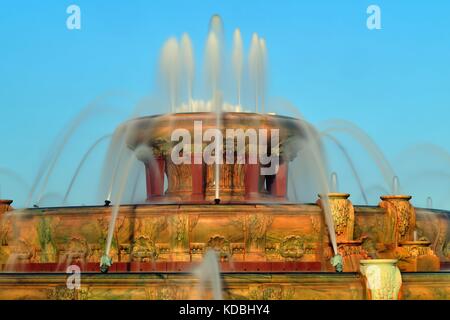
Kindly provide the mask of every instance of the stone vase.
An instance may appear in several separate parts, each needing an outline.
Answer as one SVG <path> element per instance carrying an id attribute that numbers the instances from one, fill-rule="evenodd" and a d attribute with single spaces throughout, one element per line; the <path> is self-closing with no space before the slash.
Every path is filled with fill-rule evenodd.
<path id="1" fill-rule="evenodd" d="M 360 260 L 360 271 L 364 278 L 365 284 L 366 284 L 367 296 L 369 300 L 398 300 L 402 282 L 401 274 L 397 265 L 398 259 L 373 259 L 371 260 Z"/>

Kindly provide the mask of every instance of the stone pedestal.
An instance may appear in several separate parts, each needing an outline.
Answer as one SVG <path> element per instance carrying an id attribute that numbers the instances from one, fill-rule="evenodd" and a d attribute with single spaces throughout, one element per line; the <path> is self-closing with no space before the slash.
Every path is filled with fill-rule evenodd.
<path id="1" fill-rule="evenodd" d="M 360 260 L 367 259 L 367 254 L 362 247 L 362 241 L 358 240 L 351 240 L 345 241 L 338 242 L 338 253 L 342 256 L 343 260 L 343 272 L 358 272 L 360 264 Z"/>
<path id="2" fill-rule="evenodd" d="M 360 260 L 360 270 L 365 284 L 367 300 L 398 300 L 402 282 L 401 273 L 397 266 L 397 259 L 374 259 L 372 260 Z"/>
<path id="3" fill-rule="evenodd" d="M 401 271 L 408 272 L 431 272 L 440 270 L 440 260 L 438 256 L 436 256 L 431 247 L 431 242 L 427 241 L 406 241 L 399 243 L 399 246 L 396 250 L 395 254 L 397 259 L 399 260 L 398 265 Z"/>

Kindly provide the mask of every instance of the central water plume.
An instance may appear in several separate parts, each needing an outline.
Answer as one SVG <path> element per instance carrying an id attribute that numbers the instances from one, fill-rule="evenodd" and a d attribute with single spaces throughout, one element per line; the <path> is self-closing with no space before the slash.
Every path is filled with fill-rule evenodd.
<path id="1" fill-rule="evenodd" d="M 252 36 L 249 55 L 249 72 L 251 84 L 253 87 L 253 91 L 255 108 L 255 112 L 265 112 L 265 106 L 266 74 L 267 54 L 267 50 L 265 40 L 254 33 Z"/>
<path id="2" fill-rule="evenodd" d="M 232 55 L 233 73 L 236 84 L 237 102 L 238 106 L 241 106 L 241 91 L 243 71 L 243 45 L 241 33 L 239 29 L 235 29 L 233 36 L 233 51 Z"/>
<path id="3" fill-rule="evenodd" d="M 184 33 L 181 38 L 180 53 L 181 66 L 180 67 L 183 81 L 181 83 L 185 82 L 185 87 L 186 87 L 189 110 L 191 113 L 193 110 L 192 104 L 193 96 L 193 89 L 195 73 L 195 62 L 192 42 L 188 34 Z"/>
<path id="4" fill-rule="evenodd" d="M 257 112 L 265 112 L 266 107 L 267 57 L 267 48 L 265 40 L 254 33 L 251 44 L 248 60 L 249 66 L 248 75 L 243 72 L 248 70 L 244 67 L 244 46 L 240 29 L 235 29 L 233 36 L 231 59 L 225 58 L 225 42 L 223 22 L 219 15 L 215 15 L 210 20 L 209 29 L 206 41 L 204 55 L 204 86 L 207 90 L 205 100 L 199 99 L 194 99 L 195 65 L 194 46 L 188 34 L 184 32 L 179 41 L 174 37 L 168 39 L 162 47 L 159 64 L 159 82 L 162 86 L 163 95 L 168 101 L 171 112 L 214 112 L 221 111 L 241 112 L 249 109 L 242 107 L 250 97 L 250 105 L 254 104 L 253 110 Z M 232 104 L 229 100 L 228 88 L 233 88 Z M 220 105 L 216 105 L 218 93 L 222 96 Z M 250 83 L 248 87 L 243 81 L 250 77 Z"/>
<path id="5" fill-rule="evenodd" d="M 393 195 L 397 195 L 400 194 L 400 187 L 399 178 L 396 176 L 394 176 L 392 180 L 392 193 Z"/>
<path id="6" fill-rule="evenodd" d="M 206 57 L 205 62 L 205 69 L 210 86 L 213 109 L 216 115 L 216 128 L 220 129 L 221 125 L 222 109 L 223 102 L 221 100 L 221 92 L 220 83 L 222 67 L 223 33 L 223 26 L 221 18 L 217 15 L 212 17 L 210 24 L 210 28 L 206 45 L 205 54 Z M 214 177 L 215 193 L 215 200 L 217 204 L 220 200 L 220 165 L 222 161 L 223 154 L 219 153 L 221 141 L 215 140 L 215 172 Z"/>
<path id="7" fill-rule="evenodd" d="M 171 38 L 167 40 L 162 49 L 160 66 L 161 64 L 161 72 L 164 84 L 168 92 L 171 110 L 171 112 L 175 112 L 178 103 L 179 91 L 179 76 L 180 72 L 179 65 L 179 46 L 178 42 L 176 38 Z"/>
<path id="8" fill-rule="evenodd" d="M 335 193 L 338 192 L 338 178 L 336 172 L 332 172 L 330 179 L 330 191 Z"/>

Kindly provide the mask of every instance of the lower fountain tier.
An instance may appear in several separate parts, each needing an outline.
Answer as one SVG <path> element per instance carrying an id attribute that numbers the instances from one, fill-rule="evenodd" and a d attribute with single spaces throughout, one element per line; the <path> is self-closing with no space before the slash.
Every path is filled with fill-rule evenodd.
<path id="1" fill-rule="evenodd" d="M 303 271 L 330 272 L 334 270 L 329 261 L 333 254 L 322 210 L 319 205 L 279 204 L 199 205 L 153 205 L 121 206 L 113 234 L 110 255 L 113 260 L 112 270 L 127 272 L 140 271 L 144 272 L 155 271 L 168 272 L 187 271 L 167 268 L 175 263 L 188 265 L 200 262 L 208 249 L 216 250 L 223 264 L 235 263 L 235 271 L 278 271 Z M 65 266 L 76 264 L 97 267 L 104 252 L 113 207 L 65 207 L 28 209 L 17 214 L 13 211 L 4 212 L 0 224 L 0 263 L 5 271 L 16 272 L 44 272 L 57 271 L 56 265 Z M 356 207 L 354 211 L 355 215 L 351 234 L 347 240 L 338 235 L 338 248 L 344 259 L 344 272 L 358 271 L 359 260 L 369 257 L 402 259 L 406 271 L 437 271 L 448 266 L 450 251 L 446 242 L 448 229 L 448 212 L 416 210 L 416 224 L 421 236 L 427 238 L 428 242 L 421 241 L 404 244 L 387 243 L 386 230 L 391 230 L 390 217 L 383 207 Z M 424 243 L 434 243 L 433 249 L 422 248 Z M 339 219 L 334 222 L 342 225 L 342 216 L 336 215 Z M 167 267 L 160 269 L 151 269 L 150 265 Z M 135 265 L 148 266 L 141 270 Z"/>
<path id="2" fill-rule="evenodd" d="M 114 273 L 109 274 L 87 273 L 82 274 L 81 286 L 80 290 L 72 290 L 67 288 L 67 274 L 63 273 L 55 274 L 0 274 L 0 299 L 68 300 L 77 299 L 108 300 L 112 299 L 133 300 L 179 300 L 212 298 L 210 291 L 200 292 L 198 281 L 191 275 L 184 273 L 175 274 L 171 273 L 120 274 Z M 293 273 L 278 274 L 264 273 L 241 273 L 237 274 L 221 273 L 224 299 L 291 300 L 299 299 L 354 300 L 367 299 L 363 280 L 358 273 L 345 273 L 341 274 Z M 401 299 L 413 300 L 420 299 L 450 299 L 450 273 L 402 273 L 403 284 L 400 294 Z"/>

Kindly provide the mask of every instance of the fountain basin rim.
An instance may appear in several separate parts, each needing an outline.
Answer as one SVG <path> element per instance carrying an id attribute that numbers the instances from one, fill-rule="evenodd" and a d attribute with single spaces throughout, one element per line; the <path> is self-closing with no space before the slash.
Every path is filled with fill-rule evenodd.
<path id="1" fill-rule="evenodd" d="M 350 194 L 348 193 L 330 192 L 332 193 L 327 193 L 326 195 L 322 194 L 318 194 L 318 197 L 321 199 L 325 198 L 338 199 L 346 199 L 350 197 Z"/>
<path id="2" fill-rule="evenodd" d="M 384 195 L 379 197 L 381 198 L 379 199 L 384 200 L 406 200 L 408 201 L 412 199 L 412 196 L 408 195 Z"/>
<path id="3" fill-rule="evenodd" d="M 396 264 L 398 261 L 398 259 L 365 259 L 358 262 L 363 265 L 368 265 L 385 264 Z"/>
<path id="4" fill-rule="evenodd" d="M 197 118 L 199 116 L 209 116 L 216 119 L 217 114 L 214 112 L 182 112 L 180 113 L 167 113 L 151 115 L 143 116 L 130 119 L 124 122 L 125 124 L 131 122 L 138 120 L 152 119 L 161 117 L 166 116 L 180 116 Z M 304 119 L 288 116 L 276 114 L 261 113 L 249 112 L 230 112 L 226 111 L 221 113 L 222 116 L 227 115 L 237 116 L 238 117 L 243 115 L 248 116 L 259 116 L 259 117 L 263 116 L 273 118 L 277 118 L 289 120 L 303 121 L 307 122 Z"/>
<path id="5" fill-rule="evenodd" d="M 415 240 L 417 241 L 411 240 L 413 241 L 403 241 L 399 242 L 399 246 L 406 246 L 410 245 L 423 246 L 427 246 L 431 244 L 431 241 L 425 240 Z"/>
<path id="6" fill-rule="evenodd" d="M 356 246 L 361 245 L 363 241 L 361 240 L 344 240 L 340 241 L 337 241 L 338 248 L 341 245 L 352 246 Z"/>

